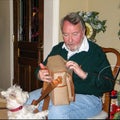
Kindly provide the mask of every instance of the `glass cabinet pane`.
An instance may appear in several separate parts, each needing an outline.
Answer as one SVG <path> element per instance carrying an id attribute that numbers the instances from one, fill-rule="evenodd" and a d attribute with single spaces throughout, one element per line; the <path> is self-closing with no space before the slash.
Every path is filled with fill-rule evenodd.
<path id="1" fill-rule="evenodd" d="M 40 27 L 39 22 L 40 24 L 39 19 L 40 12 L 39 8 L 40 8 L 39 4 L 39 0 L 20 0 L 20 5 L 19 3 L 20 7 L 19 5 L 20 9 L 19 14 L 19 39 L 20 41 L 24 41 L 35 42 L 39 40 L 40 33 L 39 30 Z"/>
<path id="2" fill-rule="evenodd" d="M 31 3 L 31 11 L 32 9 L 31 14 L 32 12 L 31 17 L 31 41 L 33 42 L 34 41 L 38 41 L 39 37 L 39 5 L 38 7 L 39 3 L 38 0 L 32 0 Z"/>
<path id="3" fill-rule="evenodd" d="M 39 63 L 43 61 L 43 42 L 44 42 L 43 38 L 43 34 L 44 8 L 44 0 L 13 0 L 13 16 L 14 24 L 13 29 L 15 38 L 14 36 L 14 78 L 13 82 L 21 86 L 23 90 L 27 91 L 31 91 L 38 88 L 41 88 L 42 85 L 40 81 L 36 80 L 36 79 L 33 73 L 34 73 L 35 69 L 38 65 Z"/>
<path id="4" fill-rule="evenodd" d="M 19 3 L 20 9 L 20 20 L 19 33 L 19 37 L 20 35 L 19 40 L 22 41 L 23 41 L 23 27 L 24 29 L 23 25 L 24 21 L 23 20 L 23 7 L 24 3 L 23 5 L 23 0 L 20 0 L 20 5 Z"/>

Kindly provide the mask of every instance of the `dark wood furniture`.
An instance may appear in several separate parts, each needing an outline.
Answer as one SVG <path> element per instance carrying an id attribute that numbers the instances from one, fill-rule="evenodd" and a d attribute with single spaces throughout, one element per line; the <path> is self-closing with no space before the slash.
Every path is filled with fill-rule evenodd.
<path id="1" fill-rule="evenodd" d="M 102 98 L 103 104 L 103 109 L 98 115 L 94 116 L 91 118 L 88 119 L 109 119 L 110 115 L 111 100 L 111 92 L 107 92 L 105 93 L 104 94 Z M 116 81 L 116 80 L 120 71 L 120 55 L 119 51 L 115 50 L 117 49 L 111 48 L 102 48 L 103 50 L 106 54 L 107 55 L 109 53 L 115 55 L 114 57 L 115 63 L 114 65 L 111 65 L 112 69 L 112 72 L 115 79 L 115 83 Z M 108 60 L 110 61 L 109 57 Z"/>
<path id="2" fill-rule="evenodd" d="M 116 49 L 112 48 L 103 48 L 103 51 L 107 54 L 108 53 L 112 53 L 116 56 L 115 60 L 116 58 L 116 64 L 115 64 L 112 72 L 115 79 L 116 80 L 118 75 L 120 71 L 120 54 Z M 105 98 L 103 106 L 103 110 L 109 114 L 110 108 L 110 92 L 106 93 L 105 94 Z M 113 66 L 112 65 L 112 67 L 113 67 Z"/>
<path id="3" fill-rule="evenodd" d="M 30 91 L 41 87 L 42 85 L 42 83 L 35 78 L 34 73 L 35 69 L 38 65 L 43 59 L 43 47 L 44 41 L 43 36 L 44 10 L 44 0 L 13 0 L 14 26 L 14 78 L 13 83 L 21 86 L 23 90 Z"/>

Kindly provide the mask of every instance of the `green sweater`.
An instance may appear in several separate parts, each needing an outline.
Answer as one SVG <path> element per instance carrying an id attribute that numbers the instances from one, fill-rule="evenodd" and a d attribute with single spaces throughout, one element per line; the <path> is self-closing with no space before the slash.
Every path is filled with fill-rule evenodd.
<path id="1" fill-rule="evenodd" d="M 74 73 L 73 74 L 73 79 L 75 87 L 75 93 L 79 94 L 83 94 L 94 95 L 99 97 L 103 95 L 104 92 L 111 91 L 113 89 L 114 85 L 114 79 L 112 75 L 112 73 L 109 62 L 108 61 L 106 56 L 100 47 L 96 44 L 90 41 L 88 41 L 89 45 L 89 50 L 88 52 L 82 51 L 84 52 L 77 53 L 68 59 L 74 61 L 80 65 L 84 71 L 88 73 L 87 79 L 83 80 Z M 54 46 L 52 50 L 46 59 L 43 63 L 45 65 L 46 65 L 48 57 L 50 56 L 57 55 L 61 55 L 66 61 L 67 59 L 67 52 L 66 50 L 62 48 L 63 42 L 62 42 L 55 46 Z M 36 76 L 37 76 L 38 71 L 40 68 L 38 67 L 35 72 Z"/>

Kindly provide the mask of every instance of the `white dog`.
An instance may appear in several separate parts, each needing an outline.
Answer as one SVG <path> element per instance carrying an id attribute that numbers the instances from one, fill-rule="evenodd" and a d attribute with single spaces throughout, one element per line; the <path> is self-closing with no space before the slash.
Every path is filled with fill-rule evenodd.
<path id="1" fill-rule="evenodd" d="M 14 85 L 12 86 L 5 91 L 3 91 L 2 90 L 1 95 L 5 97 L 7 101 L 8 115 L 8 119 L 45 119 L 48 114 L 48 113 L 47 109 L 46 111 L 42 111 L 37 113 L 32 112 L 39 106 L 37 105 L 38 106 L 30 105 L 24 105 L 24 104 L 27 100 L 29 97 L 29 96 L 28 92 L 22 91 L 22 89 L 18 86 Z"/>

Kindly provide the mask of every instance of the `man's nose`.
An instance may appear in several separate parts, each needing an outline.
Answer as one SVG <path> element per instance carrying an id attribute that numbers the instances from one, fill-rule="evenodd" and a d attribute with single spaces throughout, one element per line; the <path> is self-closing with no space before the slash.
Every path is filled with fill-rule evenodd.
<path id="1" fill-rule="evenodd" d="M 72 35 L 69 35 L 69 41 L 70 43 L 74 40 L 73 39 Z"/>

